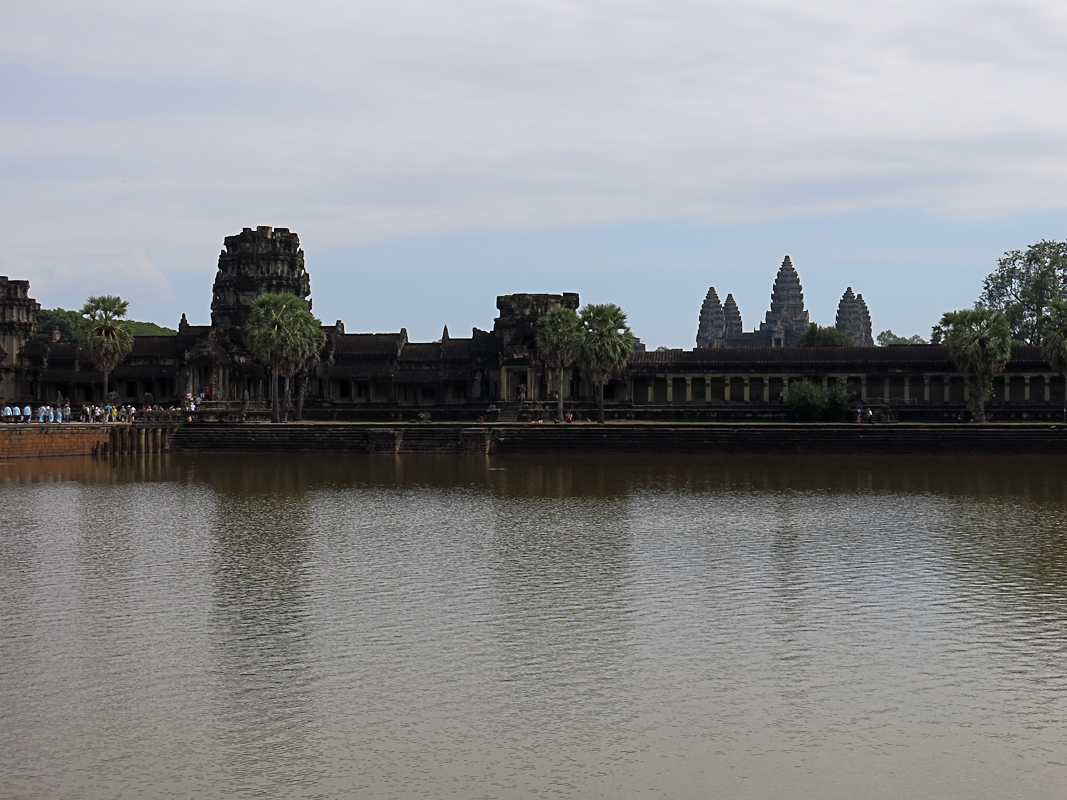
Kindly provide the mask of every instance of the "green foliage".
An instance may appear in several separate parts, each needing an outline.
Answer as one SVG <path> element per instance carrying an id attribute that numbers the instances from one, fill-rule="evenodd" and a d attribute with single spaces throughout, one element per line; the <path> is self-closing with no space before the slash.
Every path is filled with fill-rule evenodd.
<path id="1" fill-rule="evenodd" d="M 536 343 L 539 356 L 545 363 L 554 368 L 565 368 L 574 362 L 581 347 L 582 339 L 582 327 L 578 315 L 572 308 L 556 307 L 548 311 L 538 322 L 536 332 Z"/>
<path id="2" fill-rule="evenodd" d="M 133 347 L 133 337 L 126 325 L 125 318 L 129 304 L 117 296 L 103 295 L 105 296 L 90 296 L 81 309 L 82 320 L 77 329 L 78 338 L 81 349 L 104 374 L 104 395 L 107 395 L 109 373 L 129 354 Z"/>
<path id="3" fill-rule="evenodd" d="M 833 327 L 822 327 L 813 322 L 798 342 L 798 346 L 853 346 L 854 342 L 851 337 Z"/>
<path id="4" fill-rule="evenodd" d="M 572 308 L 556 307 L 547 312 L 538 322 L 536 333 L 536 343 L 539 356 L 548 366 L 556 370 L 559 389 L 557 401 L 557 412 L 559 421 L 563 420 L 563 371 L 577 359 L 582 343 L 582 326 L 577 314 Z"/>
<path id="5" fill-rule="evenodd" d="M 907 338 L 895 334 L 889 329 L 878 334 L 876 341 L 879 346 L 900 345 L 924 345 L 929 343 L 917 334 Z"/>
<path id="6" fill-rule="evenodd" d="M 993 377 L 1003 370 L 1011 356 L 1012 334 L 1008 321 L 1004 314 L 989 308 L 977 308 L 945 313 L 931 335 L 934 344 L 945 344 L 957 369 L 971 376 L 970 407 L 975 420 L 979 422 L 985 421 L 984 404 L 992 395 Z"/>
<path id="7" fill-rule="evenodd" d="M 254 356 L 270 366 L 272 373 L 272 420 L 280 423 L 278 380 L 279 373 L 291 377 L 316 359 L 325 342 L 325 335 L 321 328 L 321 323 L 311 312 L 305 299 L 289 294 L 263 294 L 254 301 L 244 328 L 246 344 Z"/>
<path id="8" fill-rule="evenodd" d="M 1053 300 L 1048 303 L 1048 308 L 1041 325 L 1042 335 L 1042 348 L 1051 366 L 1064 374 L 1067 382 L 1067 301 L 1061 300 Z M 1064 422 L 1067 423 L 1067 393 L 1065 393 L 1064 402 Z"/>
<path id="9" fill-rule="evenodd" d="M 54 309 L 41 309 L 38 313 L 37 318 L 38 326 L 41 331 L 49 334 L 58 327 L 61 339 L 69 341 L 78 339 L 81 325 L 84 321 L 82 315 L 77 311 L 60 308 Z"/>
<path id="10" fill-rule="evenodd" d="M 54 309 L 41 309 L 37 316 L 39 330 L 50 334 L 54 329 L 58 328 L 60 332 L 60 339 L 68 341 L 80 339 L 80 330 L 85 318 L 77 311 L 56 308 Z M 143 322 L 132 320 L 124 320 L 124 325 L 132 336 L 155 336 L 176 335 L 177 331 L 149 322 Z"/>
<path id="11" fill-rule="evenodd" d="M 129 320 L 127 326 L 133 336 L 174 336 L 178 334 L 176 330 L 164 327 L 152 322 L 148 322 Z"/>
<path id="12" fill-rule="evenodd" d="M 578 355 L 582 365 L 589 373 L 598 388 L 598 423 L 604 424 L 603 404 L 603 385 L 619 370 L 625 367 L 634 350 L 634 337 L 627 323 L 627 316 L 618 305 L 610 304 L 587 304 L 580 312 L 582 339 Z"/>
<path id="13" fill-rule="evenodd" d="M 850 409 L 850 399 L 844 387 L 833 381 L 827 388 L 810 381 L 804 380 L 790 383 L 786 395 L 786 402 L 794 411 L 799 421 L 810 422 L 839 422 L 845 420 Z"/>
<path id="14" fill-rule="evenodd" d="M 984 279 L 979 306 L 999 311 L 1005 316 L 1013 337 L 1030 344 L 1040 345 L 1043 337 L 1042 329 L 1051 301 L 1067 298 L 1067 242 L 1043 240 L 1029 246 L 1025 251 L 1015 250 L 1006 252 L 998 261 L 998 268 Z"/>

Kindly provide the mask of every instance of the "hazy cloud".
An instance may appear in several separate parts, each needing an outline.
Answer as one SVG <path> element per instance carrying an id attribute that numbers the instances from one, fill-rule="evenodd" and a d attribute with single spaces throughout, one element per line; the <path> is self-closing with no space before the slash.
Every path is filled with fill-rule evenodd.
<path id="1" fill-rule="evenodd" d="M 3 269 L 25 275 L 58 258 L 93 268 L 80 254 L 146 252 L 163 270 L 210 269 L 223 235 L 254 224 L 288 225 L 309 241 L 334 245 L 400 237 L 496 230 L 542 230 L 663 220 L 734 224 L 883 208 L 918 209 L 948 217 L 995 216 L 1063 207 L 1067 165 L 1067 108 L 1059 101 L 1067 72 L 1067 5 L 1051 2 L 687 2 L 683 0 L 500 3 L 474 0 L 419 2 L 43 2 L 2 4 L 0 154 L 4 184 L 0 249 Z"/>

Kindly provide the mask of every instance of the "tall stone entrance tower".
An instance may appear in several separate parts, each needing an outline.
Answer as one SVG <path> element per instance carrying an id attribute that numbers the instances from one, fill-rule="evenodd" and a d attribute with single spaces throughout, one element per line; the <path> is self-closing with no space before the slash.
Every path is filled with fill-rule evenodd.
<path id="1" fill-rule="evenodd" d="M 15 378 L 17 355 L 28 339 L 37 331 L 37 315 L 41 307 L 39 303 L 29 296 L 29 280 L 10 280 L 5 276 L 0 276 L 0 399 L 13 399 L 19 392 Z"/>
<path id="2" fill-rule="evenodd" d="M 310 294 L 310 280 L 304 264 L 304 254 L 300 246 L 298 235 L 285 228 L 272 229 L 266 225 L 254 229 L 244 228 L 240 234 L 224 238 L 225 248 L 220 254 L 211 307 L 212 326 L 220 330 L 243 327 L 252 304 L 260 295 L 268 293 L 291 294 L 307 299 Z"/>

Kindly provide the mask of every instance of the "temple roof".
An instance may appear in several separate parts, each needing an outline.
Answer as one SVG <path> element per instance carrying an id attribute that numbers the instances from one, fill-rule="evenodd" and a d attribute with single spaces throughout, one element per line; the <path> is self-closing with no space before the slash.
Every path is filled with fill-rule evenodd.
<path id="1" fill-rule="evenodd" d="M 898 365 L 903 369 L 917 366 L 955 372 L 947 348 L 941 345 L 902 345 L 883 347 L 736 347 L 688 350 L 634 352 L 629 361 L 631 367 L 679 365 L 691 369 L 700 365 L 712 369 L 731 366 L 787 369 L 791 367 L 847 367 L 859 369 L 869 365 L 875 365 L 889 368 Z M 1025 345 L 1012 347 L 1011 364 L 1031 364 L 1038 371 L 1051 371 L 1040 347 Z"/>

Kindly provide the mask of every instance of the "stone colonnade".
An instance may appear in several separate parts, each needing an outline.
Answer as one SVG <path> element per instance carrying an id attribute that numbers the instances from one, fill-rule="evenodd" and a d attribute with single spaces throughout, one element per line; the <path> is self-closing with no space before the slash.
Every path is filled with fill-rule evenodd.
<path id="1" fill-rule="evenodd" d="M 874 375 L 850 372 L 830 373 L 817 377 L 800 373 L 689 373 L 665 372 L 652 375 L 634 375 L 628 380 L 630 397 L 638 404 L 656 404 L 655 389 L 657 380 L 665 382 L 666 405 L 729 403 L 770 403 L 786 392 L 791 381 L 812 380 L 827 388 L 832 381 L 845 386 L 862 402 L 903 402 L 907 404 L 945 404 L 970 401 L 969 380 L 961 373 L 885 374 Z M 1051 402 L 1052 381 L 1062 376 L 1058 373 L 1034 372 L 1030 373 L 1009 373 L 996 377 L 1002 384 L 991 398 L 993 402 L 1011 403 L 1013 386 L 1021 391 L 1021 402 L 1025 404 L 1047 404 Z M 702 382 L 703 396 L 694 395 L 694 380 Z M 676 381 L 684 381 L 684 397 L 677 396 Z M 636 386 L 639 380 L 648 384 L 641 389 Z"/>

